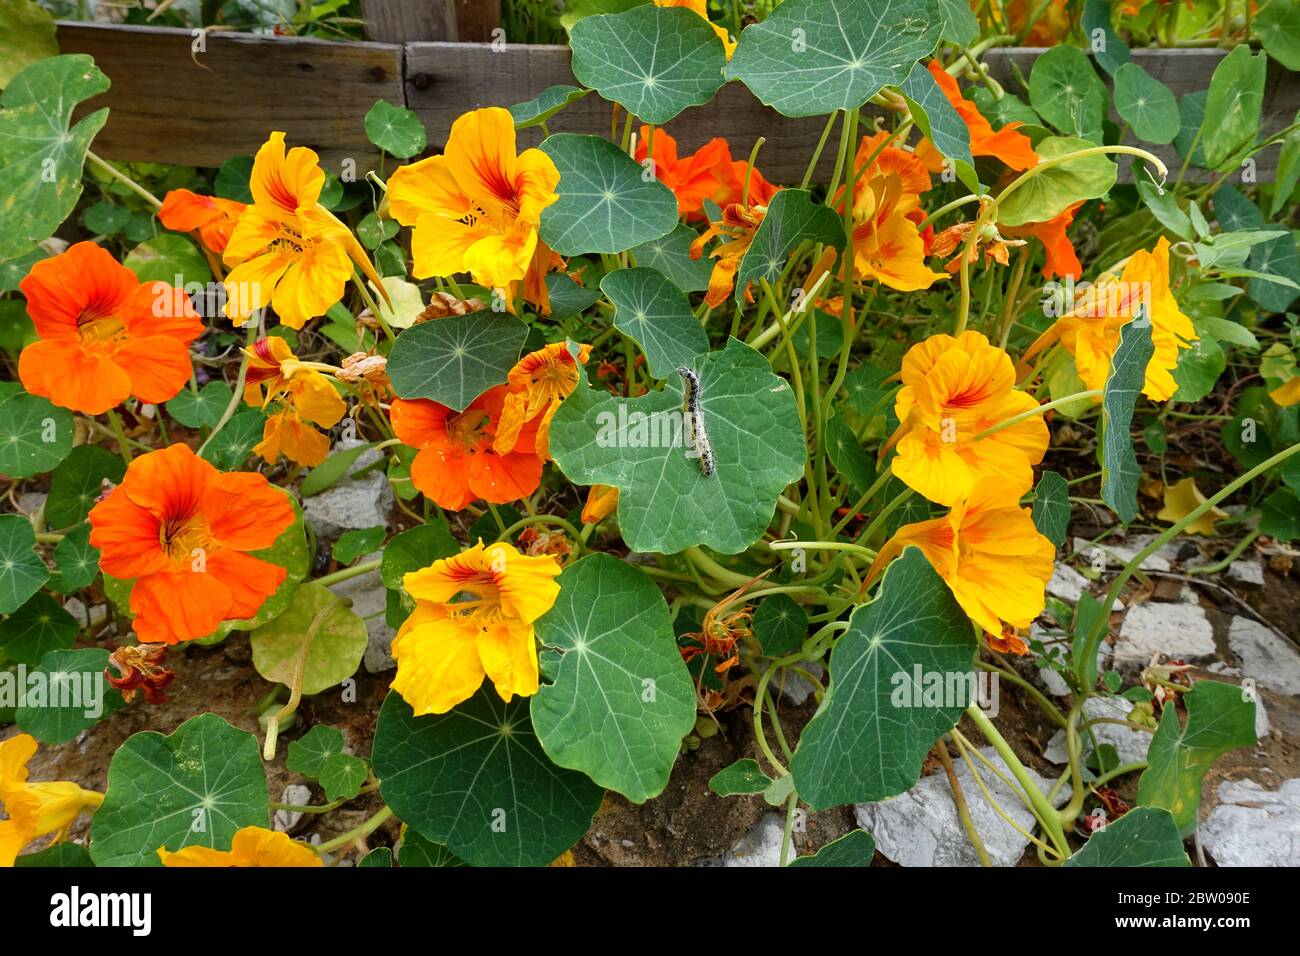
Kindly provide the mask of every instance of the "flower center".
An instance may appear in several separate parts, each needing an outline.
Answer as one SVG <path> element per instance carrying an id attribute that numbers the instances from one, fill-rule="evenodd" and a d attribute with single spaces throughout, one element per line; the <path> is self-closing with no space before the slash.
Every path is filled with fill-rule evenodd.
<path id="1" fill-rule="evenodd" d="M 479 409 L 469 409 L 462 413 L 449 417 L 447 421 L 447 430 L 449 439 L 471 454 L 479 452 L 485 444 L 489 444 L 494 436 L 490 418 L 486 413 Z"/>
<path id="2" fill-rule="evenodd" d="M 167 518 L 161 525 L 159 533 L 160 544 L 169 559 L 173 562 L 192 562 L 200 558 L 206 559 L 211 549 L 212 537 L 208 524 L 199 513 Z"/>
<path id="3" fill-rule="evenodd" d="M 99 314 L 93 311 L 82 312 L 77 321 L 77 329 L 81 343 L 88 346 L 101 347 L 118 343 L 126 338 L 125 324 L 117 316 Z"/>

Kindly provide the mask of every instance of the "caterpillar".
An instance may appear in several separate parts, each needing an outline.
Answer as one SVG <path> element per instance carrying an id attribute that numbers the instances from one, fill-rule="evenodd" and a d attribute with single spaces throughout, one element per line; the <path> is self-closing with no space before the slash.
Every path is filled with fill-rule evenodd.
<path id="1" fill-rule="evenodd" d="M 684 381 L 683 411 L 686 428 L 689 434 L 689 446 L 688 457 L 695 457 L 699 459 L 701 471 L 706 478 L 715 474 L 715 459 L 706 431 L 700 409 L 700 382 L 698 374 L 692 369 L 687 367 L 679 367 L 677 371 Z"/>

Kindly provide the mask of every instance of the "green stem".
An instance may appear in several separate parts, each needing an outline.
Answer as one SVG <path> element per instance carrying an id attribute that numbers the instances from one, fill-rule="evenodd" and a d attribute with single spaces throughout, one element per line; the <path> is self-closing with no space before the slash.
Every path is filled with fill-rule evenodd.
<path id="1" fill-rule="evenodd" d="M 394 814 L 392 809 L 386 805 L 361 825 L 331 840 L 314 847 L 317 853 L 322 855 L 343 847 L 356 840 L 366 838 Z"/>
<path id="2" fill-rule="evenodd" d="M 129 466 L 132 461 L 132 454 L 129 441 L 126 434 L 123 423 L 115 408 L 108 410 L 107 415 L 110 421 L 111 427 L 119 446 L 121 456 L 125 464 Z"/>
<path id="3" fill-rule="evenodd" d="M 91 151 L 87 150 L 86 158 L 112 178 L 121 183 L 151 204 L 156 210 L 161 208 L 163 202 L 128 176 Z"/>
<path id="4" fill-rule="evenodd" d="M 218 421 L 197 451 L 200 456 L 216 436 L 232 418 L 243 399 L 243 394 L 249 363 L 249 357 L 245 352 L 241 362 L 232 396 Z M 246 333 L 246 348 L 251 346 L 256 340 L 259 322 L 250 319 Z"/>
<path id="5" fill-rule="evenodd" d="M 1044 414 L 1048 411 L 1068 403 L 1088 398 L 1099 397 L 1103 395 L 1103 390 L 1094 389 L 1079 392 L 1045 403 L 1038 405 L 1033 408 L 1002 421 L 976 434 L 970 441 L 978 441 L 992 434 L 1031 418 Z"/>
<path id="6" fill-rule="evenodd" d="M 379 569 L 382 563 L 382 559 L 375 559 L 354 566 L 342 569 L 315 579 L 311 583 L 326 587 L 354 578 Z"/>

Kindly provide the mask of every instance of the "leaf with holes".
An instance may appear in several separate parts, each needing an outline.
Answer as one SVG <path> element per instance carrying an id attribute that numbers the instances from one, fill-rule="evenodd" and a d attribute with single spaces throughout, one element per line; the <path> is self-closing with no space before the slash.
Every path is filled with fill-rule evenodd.
<path id="1" fill-rule="evenodd" d="M 843 249 L 846 243 L 842 220 L 834 210 L 813 200 L 808 190 L 782 189 L 774 196 L 739 267 L 735 295 L 737 303 L 743 302 L 745 289 L 753 282 L 765 280 L 775 284 L 785 267 L 790 254 L 804 242 L 817 242 Z"/>
<path id="2" fill-rule="evenodd" d="M 476 695 L 446 714 L 416 717 L 400 695 L 390 692 L 380 710 L 373 747 L 373 766 L 380 783 L 380 795 L 399 817 L 424 838 L 444 847 L 461 860 L 475 866 L 543 866 L 553 861 L 585 835 L 601 802 L 603 791 L 583 774 L 555 766 L 542 750 L 529 720 L 527 699 L 517 697 L 505 704 L 486 684 Z"/>
<path id="3" fill-rule="evenodd" d="M 1112 868 L 1145 867 L 1191 867 L 1175 820 L 1166 809 L 1154 807 L 1135 807 L 1090 836 L 1086 844 L 1063 864 L 1068 867 L 1099 867 Z"/>
<path id="4" fill-rule="evenodd" d="M 402 398 L 427 398 L 460 412 L 490 387 L 504 383 L 510 370 L 519 358 L 527 330 L 517 318 L 507 313 L 478 312 L 418 324 L 402 332 L 393 347 L 387 368 L 395 393 Z"/>
<path id="5" fill-rule="evenodd" d="M 654 177 L 645 178 L 643 168 L 612 142 L 596 136 L 564 133 L 551 136 L 540 146 L 553 160 L 560 174 L 559 199 L 542 213 L 540 236 L 554 251 L 565 256 L 592 253 L 614 254 L 669 234 L 678 223 L 678 206 L 672 192 Z"/>
<path id="6" fill-rule="evenodd" d="M 727 79 L 740 79 L 761 101 L 787 116 L 812 116 L 859 107 L 887 85 L 896 85 L 904 81 L 914 63 L 932 53 L 948 20 L 936 0 L 880 0 L 868 4 L 857 0 L 784 0 L 764 21 L 746 26 L 726 71 Z"/>
<path id="7" fill-rule="evenodd" d="M 603 483 L 619 488 L 618 520 L 624 539 L 632 551 L 674 553 L 701 543 L 728 555 L 743 551 L 759 538 L 770 524 L 780 492 L 803 473 L 805 448 L 793 393 L 786 381 L 774 375 L 765 357 L 733 338 L 723 350 L 702 355 L 693 366 L 700 378 L 700 414 L 715 458 L 716 472 L 706 476 L 690 445 L 682 414 L 683 392 L 671 387 L 632 399 L 616 398 L 604 390 L 587 387 L 585 377 L 552 418 L 549 447 L 557 465 L 570 480 L 583 485 Z"/>
<path id="8" fill-rule="evenodd" d="M 186 720 L 170 736 L 145 731 L 129 737 L 112 757 L 104 802 L 93 816 L 91 854 L 97 866 L 161 866 L 157 851 L 161 846 L 173 852 L 192 845 L 227 850 L 235 833 L 245 826 L 269 826 L 269 801 L 266 779 L 257 742 L 251 734 L 237 729 L 215 714 L 207 713 Z"/>
<path id="9" fill-rule="evenodd" d="M 619 269 L 606 275 L 601 282 L 601 290 L 615 306 L 614 326 L 639 345 L 645 355 L 650 374 L 657 379 L 670 378 L 677 367 L 691 364 L 692 360 L 709 349 L 708 336 L 694 315 L 686 295 L 665 276 L 652 268 Z"/>
<path id="10" fill-rule="evenodd" d="M 973 689 L 976 643 L 971 623 L 919 549 L 909 547 L 887 568 L 876 599 L 855 609 L 829 660 L 830 682 L 820 708 L 804 730 L 790 766 L 798 792 L 811 808 L 822 809 L 843 804 L 880 801 L 909 789 L 919 780 L 922 763 L 939 736 L 953 727 L 970 701 L 949 700 L 943 692 L 953 684 L 947 680 L 937 696 L 921 675 L 959 675 L 961 691 Z"/>
<path id="11" fill-rule="evenodd" d="M 88 147 L 109 116 L 106 108 L 95 110 L 72 124 L 73 110 L 82 102 L 108 90 L 109 80 L 86 54 L 54 56 L 28 65 L 5 86 L 0 102 L 0 262 L 27 253 L 32 243 L 47 240 L 72 212 L 82 192 L 82 171 Z"/>
<path id="12" fill-rule="evenodd" d="M 302 694 L 316 694 L 336 685 L 356 673 L 367 645 L 366 624 L 338 597 L 321 585 L 309 582 L 297 588 L 288 607 L 272 620 L 252 631 L 249 638 L 255 668 L 265 679 L 289 686 L 294 686 L 297 670 L 302 669 Z"/>
<path id="13" fill-rule="evenodd" d="M 587 17 L 575 24 L 570 36 L 573 72 L 577 79 L 645 122 L 657 125 L 666 123 L 687 108 L 709 102 L 724 82 L 722 70 L 727 60 L 722 42 L 705 18 L 683 8 L 646 5 L 620 13 Z"/>
<path id="14" fill-rule="evenodd" d="M 1195 829 L 1204 777 L 1216 760 L 1230 750 L 1252 746 L 1256 743 L 1255 726 L 1255 702 L 1237 686 L 1210 680 L 1198 680 L 1183 697 L 1187 712 L 1186 725 L 1181 724 L 1176 707 L 1166 707 L 1148 751 L 1148 767 L 1139 780 L 1137 802 L 1142 806 L 1163 807 L 1172 813 L 1181 836 L 1186 837 Z"/>
<path id="15" fill-rule="evenodd" d="M 1145 379 L 1145 369 L 1154 352 L 1151 320 L 1144 314 L 1140 314 L 1121 329 L 1121 340 L 1112 360 L 1112 371 L 1106 382 L 1103 398 L 1099 455 L 1102 471 L 1101 496 L 1126 525 L 1138 515 L 1137 496 L 1141 470 L 1137 461 L 1130 430 L 1134 409 Z"/>
<path id="16" fill-rule="evenodd" d="M 609 555 L 593 554 L 565 568 L 558 580 L 560 592 L 554 606 L 535 623 L 537 637 L 544 649 L 542 656 L 543 685 L 531 699 L 531 721 L 542 747 L 557 765 L 584 772 L 598 784 L 641 804 L 665 788 L 684 736 L 694 727 L 696 706 L 695 689 L 677 645 L 666 601 L 654 582 L 637 568 Z"/>

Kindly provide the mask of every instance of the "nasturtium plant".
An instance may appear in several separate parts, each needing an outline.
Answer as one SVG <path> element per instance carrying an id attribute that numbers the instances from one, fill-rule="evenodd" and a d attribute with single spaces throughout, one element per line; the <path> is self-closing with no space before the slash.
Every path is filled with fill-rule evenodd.
<path id="1" fill-rule="evenodd" d="M 1283 841 L 1260 841 L 1286 796 L 1243 800 L 1220 782 L 1284 777 L 1297 723 L 1289 579 L 1300 530 L 1299 117 L 1285 99 L 1297 60 L 1293 2 L 967 4 L 964 0 L 593 0 L 436 5 L 449 35 L 469 37 L 468 6 L 502 17 L 482 46 L 370 44 L 349 60 L 375 4 L 234 4 L 166 4 L 90 31 L 123 55 L 158 25 L 199 39 L 219 29 L 223 55 L 290 56 L 333 110 L 304 141 L 295 82 L 269 90 L 280 124 L 215 91 L 201 139 L 183 109 L 131 111 L 138 58 L 59 54 L 82 38 L 31 0 L 0 0 L 0 776 L 0 866 L 428 867 L 773 864 L 803 868 L 964 863 L 1112 868 L 1299 861 Z M 223 35 L 253 28 L 278 34 L 269 46 Z M 339 55 L 365 77 L 320 67 Z"/>

